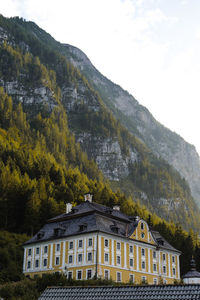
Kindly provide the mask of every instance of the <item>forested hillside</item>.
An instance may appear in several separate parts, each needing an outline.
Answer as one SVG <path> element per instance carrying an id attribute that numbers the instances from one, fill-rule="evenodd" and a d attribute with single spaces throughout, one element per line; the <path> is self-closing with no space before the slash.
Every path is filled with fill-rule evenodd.
<path id="1" fill-rule="evenodd" d="M 200 254 L 199 241 L 196 233 L 188 233 L 182 229 L 192 228 L 195 232 L 199 231 L 200 225 L 199 211 L 192 197 L 187 182 L 165 161 L 157 158 L 148 147 L 126 129 L 105 106 L 100 96 L 88 82 L 84 75 L 72 65 L 68 59 L 62 54 L 62 47 L 36 25 L 18 18 L 7 19 L 0 15 L 0 173 L 0 253 L 0 283 L 21 279 L 22 243 L 29 236 L 35 232 L 50 218 L 65 211 L 65 202 L 70 202 L 74 205 L 83 201 L 83 194 L 89 192 L 94 195 L 94 201 L 111 207 L 116 204 L 120 205 L 123 212 L 132 215 L 138 215 L 148 221 L 149 225 L 158 230 L 170 243 L 183 252 L 181 260 L 181 273 L 189 269 L 189 262 L 192 252 L 198 259 Z M 129 191 L 129 197 L 123 194 L 123 190 Z M 7 268 L 6 260 L 10 262 L 11 267 Z M 11 268 L 16 270 L 11 277 Z"/>
<path id="2" fill-rule="evenodd" d="M 164 161 L 155 157 L 150 150 L 118 122 L 104 105 L 99 95 L 91 86 L 83 75 L 62 55 L 61 46 L 35 24 L 18 18 L 7 19 L 0 17 L 1 33 L 1 43 L 0 56 L 1 66 L 0 70 L 1 78 L 1 84 L 7 93 L 12 96 L 15 105 L 21 104 L 31 130 L 35 132 L 44 139 L 44 143 L 50 154 L 54 156 L 56 162 L 66 165 L 64 161 L 70 160 L 70 164 L 77 167 L 86 174 L 93 179 L 97 168 L 96 164 L 91 162 L 92 159 L 96 162 L 106 178 L 112 180 L 112 187 L 119 187 L 136 200 L 146 205 L 151 212 L 155 212 L 166 219 L 181 223 L 186 228 L 199 228 L 199 212 L 191 196 L 189 187 L 184 179 L 171 167 Z M 87 164 L 79 160 L 80 155 L 85 158 L 86 154 L 78 155 L 77 151 L 81 152 L 80 145 L 72 146 L 76 139 L 88 156 L 90 160 Z M 68 135 L 68 140 L 62 137 Z M 66 144 L 69 149 L 66 151 Z M 69 129 L 67 127 L 67 117 Z M 74 147 L 78 149 L 75 152 Z"/>

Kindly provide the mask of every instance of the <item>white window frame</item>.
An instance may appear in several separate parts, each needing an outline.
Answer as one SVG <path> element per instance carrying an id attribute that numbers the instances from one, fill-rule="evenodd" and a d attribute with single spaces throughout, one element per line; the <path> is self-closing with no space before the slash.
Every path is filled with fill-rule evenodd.
<path id="1" fill-rule="evenodd" d="M 78 253 L 78 258 L 78 262 L 80 265 L 83 261 L 83 254 L 82 253 Z M 81 260 L 79 260 L 80 259 L 81 257 Z"/>
<path id="2" fill-rule="evenodd" d="M 155 263 L 153 263 L 153 272 L 157 272 L 157 264 Z M 154 267 L 155 265 L 155 269 Z"/>
<path id="3" fill-rule="evenodd" d="M 86 272 L 86 278 L 87 280 L 92 279 L 92 269 L 87 269 Z M 91 277 L 89 279 L 88 276 L 88 271 L 91 271 Z"/>
<path id="4" fill-rule="evenodd" d="M 117 265 L 121 265 L 121 256 L 119 255 L 118 254 L 116 258 L 117 264 Z M 118 261 L 119 259 L 119 263 Z"/>
<path id="5" fill-rule="evenodd" d="M 92 252 L 88 252 L 87 255 L 87 260 L 88 262 L 92 262 Z M 89 253 L 91 257 L 91 259 L 89 259 L 89 258 Z"/>
<path id="6" fill-rule="evenodd" d="M 57 256 L 55 258 L 55 264 L 57 267 L 60 263 L 60 258 L 61 257 Z M 58 262 L 57 264 L 57 260 L 58 258 Z"/>
<path id="7" fill-rule="evenodd" d="M 109 253 L 104 253 L 104 263 L 108 264 L 109 262 Z M 106 256 L 108 259 L 106 261 Z"/>
<path id="8" fill-rule="evenodd" d="M 157 257 L 156 252 L 157 251 L 153 250 L 153 259 L 156 259 Z"/>
<path id="9" fill-rule="evenodd" d="M 147 279 L 146 280 L 146 276 L 142 276 L 141 281 L 142 279 L 142 283 L 145 283 Z"/>
<path id="10" fill-rule="evenodd" d="M 88 240 L 88 247 L 92 247 L 93 245 L 93 240 L 94 239 L 90 238 Z M 91 241 L 91 246 L 90 244 Z"/>
<path id="11" fill-rule="evenodd" d="M 27 269 L 31 269 L 31 262 L 30 259 L 27 263 Z"/>
<path id="12" fill-rule="evenodd" d="M 121 243 L 119 242 L 117 242 L 117 251 L 121 251 Z"/>
<path id="13" fill-rule="evenodd" d="M 48 261 L 47 258 L 44 258 L 43 261 L 43 267 L 46 268 L 47 268 Z M 46 266 L 44 262 L 46 261 Z"/>
<path id="14" fill-rule="evenodd" d="M 31 256 L 32 254 L 32 248 L 29 248 L 28 251 L 28 256 Z"/>
<path id="15" fill-rule="evenodd" d="M 46 245 L 44 246 L 43 247 L 43 253 L 46 254 L 48 253 L 48 246 Z"/>
<path id="16" fill-rule="evenodd" d="M 145 270 L 146 268 L 146 266 L 145 261 L 142 261 L 142 270 Z"/>
<path id="17" fill-rule="evenodd" d="M 78 241 L 78 248 L 83 248 L 83 240 L 81 239 L 79 240 Z M 80 245 L 81 243 L 81 247 Z"/>
<path id="18" fill-rule="evenodd" d="M 163 262 L 166 262 L 166 254 L 164 253 L 163 252 L 162 257 Z"/>
<path id="19" fill-rule="evenodd" d="M 122 282 L 122 272 L 117 271 L 116 274 L 116 281 L 118 282 Z M 119 279 L 121 280 L 118 280 L 118 276 L 119 274 Z"/>
<path id="20" fill-rule="evenodd" d="M 36 259 L 35 262 L 35 267 L 36 269 L 39 268 L 39 259 Z M 37 261 L 37 265 L 36 267 L 36 263 Z"/>
<path id="21" fill-rule="evenodd" d="M 131 268 L 133 268 L 133 264 L 134 264 L 133 258 L 130 258 L 129 260 L 129 264 Z"/>
<path id="22" fill-rule="evenodd" d="M 132 283 L 134 283 L 135 280 L 134 275 L 135 274 L 129 274 L 129 281 Z M 132 279 L 131 280 L 131 278 L 132 278 Z"/>
<path id="23" fill-rule="evenodd" d="M 167 269 L 166 266 L 163 266 L 163 274 L 166 274 L 167 273 Z"/>
<path id="24" fill-rule="evenodd" d="M 153 278 L 153 284 L 156 285 L 158 284 L 158 279 L 157 278 Z"/>
<path id="25" fill-rule="evenodd" d="M 76 273 L 76 279 L 78 280 L 82 280 L 82 276 L 83 274 L 82 270 L 77 270 Z M 78 279 L 78 273 L 81 272 L 81 279 Z"/>
<path id="26" fill-rule="evenodd" d="M 131 253 L 132 255 L 133 251 L 133 245 L 129 245 L 129 253 Z M 132 252 L 131 250 L 132 248 Z"/>
<path id="27" fill-rule="evenodd" d="M 60 243 L 56 243 L 56 252 L 60 252 L 61 247 Z"/>
<path id="28" fill-rule="evenodd" d="M 40 247 L 36 247 L 35 253 L 37 254 L 35 255 L 39 255 L 40 253 Z"/>
<path id="29" fill-rule="evenodd" d="M 69 272 L 71 275 L 71 279 L 73 279 L 73 271 L 68 271 L 67 273 L 67 277 L 69 280 Z"/>
<path id="30" fill-rule="evenodd" d="M 145 256 L 145 248 L 141 248 L 141 254 L 144 258 Z"/>
<path id="31" fill-rule="evenodd" d="M 74 242 L 73 241 L 69 241 L 69 250 L 72 250 L 74 247 Z M 72 248 L 71 246 L 72 244 Z"/>
<path id="32" fill-rule="evenodd" d="M 111 279 L 110 278 L 110 271 L 108 269 L 104 269 L 104 278 L 107 280 Z M 106 279 L 106 277 L 105 273 L 106 275 L 106 271 L 108 275 Z"/>
<path id="33" fill-rule="evenodd" d="M 109 240 L 108 239 L 104 239 L 104 247 L 108 248 L 109 246 Z M 107 244 L 107 245 L 106 246 L 106 244 Z"/>
<path id="34" fill-rule="evenodd" d="M 69 264 L 73 264 L 73 255 L 71 253 L 68 257 L 68 262 Z M 70 256 L 72 259 L 71 263 L 70 261 Z"/>

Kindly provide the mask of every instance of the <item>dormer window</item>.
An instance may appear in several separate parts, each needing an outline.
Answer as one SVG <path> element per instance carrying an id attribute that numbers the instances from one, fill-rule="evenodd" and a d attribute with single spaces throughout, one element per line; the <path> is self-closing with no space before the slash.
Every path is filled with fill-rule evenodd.
<path id="1" fill-rule="evenodd" d="M 160 238 L 157 239 L 158 244 L 163 246 L 164 244 L 164 240 Z"/>
<path id="2" fill-rule="evenodd" d="M 44 232 L 38 232 L 37 234 L 37 238 L 38 240 L 42 238 L 44 236 Z"/>
<path id="3" fill-rule="evenodd" d="M 79 225 L 79 231 L 83 231 L 87 229 L 87 224 L 83 224 Z"/>
<path id="4" fill-rule="evenodd" d="M 77 213 L 78 211 L 78 209 L 74 207 L 73 207 L 71 211 L 73 213 Z"/>
<path id="5" fill-rule="evenodd" d="M 115 233 L 119 233 L 119 227 L 115 225 L 111 225 L 111 230 Z"/>

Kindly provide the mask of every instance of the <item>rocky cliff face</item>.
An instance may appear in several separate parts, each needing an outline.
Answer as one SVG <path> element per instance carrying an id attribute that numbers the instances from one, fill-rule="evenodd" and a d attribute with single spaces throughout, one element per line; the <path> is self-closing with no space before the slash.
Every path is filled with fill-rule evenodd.
<path id="1" fill-rule="evenodd" d="M 157 156 L 162 158 L 175 168 L 186 180 L 189 183 L 192 194 L 198 205 L 200 208 L 200 161 L 199 156 L 194 146 L 189 144 L 177 134 L 171 131 L 156 121 L 149 111 L 144 107 L 138 103 L 136 99 L 126 91 L 119 86 L 113 83 L 97 71 L 83 52 L 76 48 L 69 45 L 65 45 L 66 54 L 71 57 L 71 62 L 82 71 L 92 85 L 97 89 L 108 108 L 111 109 L 114 114 L 128 129 L 131 132 L 143 141 Z"/>

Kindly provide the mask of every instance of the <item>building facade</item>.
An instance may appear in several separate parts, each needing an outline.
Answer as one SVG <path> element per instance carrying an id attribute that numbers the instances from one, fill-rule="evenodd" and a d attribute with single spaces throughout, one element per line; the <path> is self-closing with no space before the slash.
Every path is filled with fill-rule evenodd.
<path id="1" fill-rule="evenodd" d="M 170 245 L 159 233 L 151 230 L 146 222 L 138 217 L 131 217 L 120 212 L 119 207 L 109 208 L 93 202 L 91 196 L 87 194 L 86 201 L 73 208 L 68 203 L 66 213 L 49 220 L 47 224 L 30 240 L 24 244 L 24 258 L 23 271 L 26 276 L 33 277 L 47 273 L 63 272 L 68 278 L 80 280 L 85 279 L 90 279 L 94 277 L 109 279 L 120 282 L 133 282 L 137 283 L 146 282 L 150 284 L 157 284 L 161 282 L 169 284 L 180 279 L 179 257 L 181 253 Z"/>

